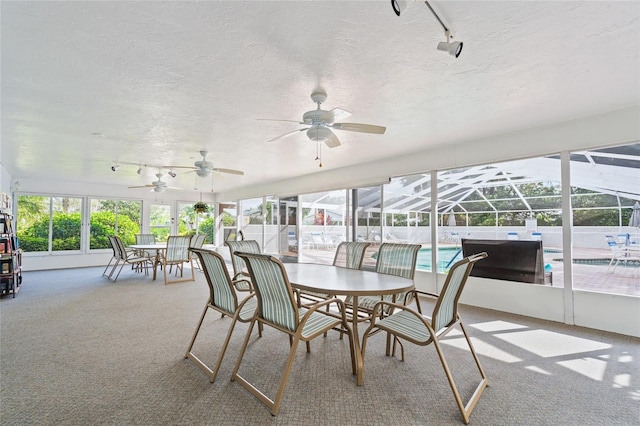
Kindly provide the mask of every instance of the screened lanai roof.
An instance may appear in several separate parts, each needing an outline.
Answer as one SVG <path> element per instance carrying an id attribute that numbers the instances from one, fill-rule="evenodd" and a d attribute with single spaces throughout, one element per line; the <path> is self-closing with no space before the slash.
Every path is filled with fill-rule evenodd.
<path id="1" fill-rule="evenodd" d="M 438 174 L 438 213 L 454 211 L 479 212 L 498 211 L 534 211 L 560 209 L 560 186 L 561 176 L 560 156 L 535 158 L 443 171 Z M 622 146 L 589 151 L 574 152 L 570 155 L 572 192 L 591 195 L 597 202 L 597 207 L 630 207 L 640 199 L 640 144 Z M 386 213 L 431 210 L 431 188 L 429 173 L 397 178 L 385 187 L 384 209 Z M 380 197 L 374 190 L 368 194 L 365 190 L 359 195 L 359 206 L 365 210 L 380 211 Z M 535 184 L 549 188 L 547 192 L 538 190 L 535 195 L 525 195 L 522 190 L 525 184 Z M 498 188 L 507 188 L 511 195 L 498 198 L 496 194 Z"/>

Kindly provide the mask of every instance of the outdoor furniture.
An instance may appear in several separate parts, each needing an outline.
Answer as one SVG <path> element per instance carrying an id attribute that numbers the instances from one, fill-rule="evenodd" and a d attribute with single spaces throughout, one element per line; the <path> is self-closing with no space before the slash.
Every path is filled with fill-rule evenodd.
<path id="1" fill-rule="evenodd" d="M 195 281 L 195 276 L 192 258 L 189 252 L 189 248 L 191 240 L 191 236 L 169 236 L 167 240 L 166 249 L 161 255 L 161 263 L 163 268 L 165 284 L 175 283 L 187 281 Z M 174 280 L 170 280 L 168 275 L 169 267 L 171 267 L 176 265 L 176 270 L 175 275 L 177 276 L 179 270 L 181 279 Z M 191 278 L 184 278 L 184 272 L 183 268 L 185 263 L 189 263 L 191 267 Z"/>
<path id="2" fill-rule="evenodd" d="M 194 248 L 199 249 L 203 247 L 206 237 L 206 235 L 202 234 L 195 234 L 191 237 L 190 248 Z M 199 271 L 203 271 L 201 266 L 199 257 L 195 256 L 195 268 L 199 270 Z M 193 255 L 192 258 L 193 260 Z"/>
<path id="3" fill-rule="evenodd" d="M 237 241 L 229 240 L 224 243 L 229 247 L 234 274 L 232 280 L 235 286 L 238 291 L 253 291 L 250 275 L 243 259 L 236 255 L 237 252 L 241 252 L 259 254 L 261 251 L 259 243 L 255 240 L 241 240 Z"/>
<path id="4" fill-rule="evenodd" d="M 154 244 L 136 244 L 129 246 L 130 249 L 135 250 L 142 251 L 146 252 L 150 254 L 149 262 L 153 265 L 153 280 L 156 280 L 157 274 L 157 267 L 162 265 L 162 260 L 165 251 L 167 247 L 165 243 L 156 243 Z M 155 253 L 155 255 L 151 255 L 151 253 Z"/>
<path id="5" fill-rule="evenodd" d="M 338 326 L 343 327 L 349 335 L 352 373 L 356 374 L 356 366 L 354 337 L 346 319 L 343 302 L 339 299 L 329 299 L 315 305 L 309 309 L 298 307 L 283 263 L 273 256 L 260 254 L 236 253 L 245 260 L 253 283 L 256 289 L 256 296 L 258 300 L 258 308 L 251 321 L 231 379 L 239 383 L 269 408 L 273 416 L 277 415 L 296 354 L 297 347 L 300 341 L 307 343 L 307 351 L 309 351 L 309 341 Z M 289 335 L 290 352 L 274 400 L 270 398 L 238 373 L 253 328 L 256 323 L 260 325 L 267 325 Z M 329 304 L 335 304 L 341 313 L 339 319 L 329 315 L 321 310 Z"/>
<path id="6" fill-rule="evenodd" d="M 112 255 L 102 274 L 102 276 L 109 279 L 111 275 L 120 261 L 119 250 L 115 241 L 112 236 L 107 236 L 112 249 Z M 111 267 L 111 268 L 107 274 L 107 270 Z M 113 264 L 112 266 L 112 262 L 114 262 Z"/>
<path id="7" fill-rule="evenodd" d="M 114 265 L 110 273 L 106 278 L 116 282 L 124 266 L 128 264 L 132 266 L 132 269 L 136 268 L 141 271 L 143 269 L 148 276 L 149 259 L 146 257 L 140 257 L 135 250 L 127 250 L 119 236 L 115 235 L 109 237 L 115 247 L 117 255 L 117 261 Z M 114 278 L 112 274 L 118 269 Z M 119 269 L 116 268 L 120 265 Z"/>
<path id="8" fill-rule="evenodd" d="M 189 359 L 209 377 L 210 381 L 214 382 L 226 351 L 232 334 L 237 321 L 248 323 L 254 315 L 257 305 L 257 300 L 253 292 L 239 302 L 224 260 L 221 255 L 213 251 L 197 248 L 191 248 L 190 252 L 195 254 L 200 261 L 209 289 L 209 298 L 205 306 L 195 331 L 186 352 L 185 357 Z M 223 343 L 215 365 L 212 370 L 192 352 L 193 347 L 205 317 L 209 309 L 220 312 L 223 318 L 227 315 L 231 320 L 226 337 Z"/>
<path id="9" fill-rule="evenodd" d="M 413 280 L 415 271 L 418 252 L 422 246 L 418 244 L 407 244 L 383 243 L 379 248 L 377 254 L 375 272 L 407 278 Z M 368 315 L 371 314 L 374 305 L 382 299 L 392 302 L 399 302 L 405 304 L 411 304 L 413 297 L 412 293 L 404 293 L 390 294 L 382 296 L 365 296 L 361 298 L 358 309 Z M 345 302 L 347 306 L 351 305 L 351 299 L 347 298 Z"/>
<path id="10" fill-rule="evenodd" d="M 607 243 L 611 251 L 611 259 L 606 270 L 606 274 L 613 274 L 619 263 L 622 263 L 626 265 L 630 262 L 637 262 L 640 266 L 640 248 L 632 246 L 620 245 L 619 240 L 614 239 L 614 237 L 610 235 L 606 235 Z M 640 268 L 634 272 L 635 275 Z"/>
<path id="11" fill-rule="evenodd" d="M 447 276 L 442 292 L 438 296 L 419 291 L 414 292 L 438 298 L 431 317 L 423 316 L 420 311 L 413 310 L 399 303 L 393 303 L 386 301 L 379 302 L 374 306 L 372 320 L 363 337 L 362 352 L 364 359 L 368 338 L 380 331 L 385 331 L 394 336 L 394 341 L 404 340 L 420 346 L 425 346 L 433 343 L 446 375 L 465 424 L 468 424 L 470 415 L 488 382 L 487 378 L 469 337 L 458 313 L 458 302 L 466 281 L 473 266 L 477 261 L 486 257 L 487 253 L 481 253 L 468 257 L 454 264 Z M 468 402 L 464 404 L 445 358 L 440 340 L 450 332 L 457 325 L 459 325 L 470 350 L 482 380 L 480 381 Z M 391 315 L 380 319 L 379 314 L 385 310 L 395 312 Z M 386 356 L 390 356 L 390 340 L 387 338 Z M 402 359 L 404 362 L 404 348 L 401 344 L 402 352 Z M 395 343 L 393 353 L 395 357 Z"/>
<path id="12" fill-rule="evenodd" d="M 155 244 L 155 234 L 136 234 L 135 239 L 136 237 L 136 244 Z M 145 256 L 151 259 L 157 255 L 156 251 L 150 250 L 151 251 L 139 250 L 138 253 L 139 257 Z"/>
<path id="13" fill-rule="evenodd" d="M 323 264 L 301 263 L 284 263 L 289 281 L 294 289 L 350 297 L 352 301 L 352 307 L 357 313 L 359 299 L 364 296 L 387 295 L 414 290 L 414 283 L 412 279 L 369 271 L 352 269 Z M 358 316 L 351 316 L 351 327 L 354 337 L 353 342 L 356 359 L 357 384 L 361 386 L 363 382 L 362 371 L 362 357 L 358 329 L 359 320 Z M 342 317 L 342 312 L 335 313 L 332 309 L 330 313 Z"/>
<path id="14" fill-rule="evenodd" d="M 333 262 L 333 266 L 337 266 L 352 269 L 360 269 L 362 264 L 365 252 L 370 243 L 366 242 L 342 242 L 337 247 Z M 313 304 L 318 302 L 316 301 L 334 297 L 329 294 L 310 291 L 300 290 L 298 293 L 300 297 L 310 300 Z M 300 304 L 303 301 L 299 300 Z"/>

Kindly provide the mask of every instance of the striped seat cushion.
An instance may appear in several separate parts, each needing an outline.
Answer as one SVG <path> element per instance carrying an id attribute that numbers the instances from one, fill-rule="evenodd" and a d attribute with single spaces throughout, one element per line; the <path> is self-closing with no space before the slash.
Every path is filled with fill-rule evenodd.
<path id="1" fill-rule="evenodd" d="M 302 332 L 302 337 L 307 338 L 317 333 L 322 332 L 341 324 L 341 320 L 318 312 L 313 312 L 304 325 Z M 299 308 L 299 319 L 301 320 L 308 310 L 304 308 Z"/>
<path id="2" fill-rule="evenodd" d="M 377 325 L 381 328 L 391 331 L 401 337 L 406 337 L 418 341 L 426 342 L 430 338 L 430 334 L 428 330 L 419 318 L 414 314 L 405 310 L 401 310 L 377 322 Z M 431 318 L 425 317 L 429 323 Z"/>

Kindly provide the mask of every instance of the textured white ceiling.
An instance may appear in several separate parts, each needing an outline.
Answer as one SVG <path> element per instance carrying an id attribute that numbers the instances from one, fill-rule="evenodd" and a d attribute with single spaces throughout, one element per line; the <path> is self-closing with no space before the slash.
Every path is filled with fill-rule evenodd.
<path id="1" fill-rule="evenodd" d="M 431 2 L 465 47 L 459 59 L 435 50 L 436 44 L 444 39 L 443 30 L 424 4 L 416 3 L 397 18 L 386 1 L 372 1 L 28 2 L 1 1 L 1 161 L 14 178 L 27 176 L 123 185 L 142 185 L 154 179 L 136 174 L 136 165 L 123 165 L 116 174 L 109 169 L 113 161 L 158 165 L 171 164 L 192 165 L 204 148 L 216 167 L 245 170 L 245 177 L 228 175 L 214 183 L 217 192 L 317 172 L 316 146 L 302 133 L 269 144 L 265 141 L 300 127 L 297 123 L 257 121 L 261 118 L 300 120 L 304 112 L 316 108 L 308 95 L 319 86 L 329 93 L 324 109 L 340 107 L 354 114 L 345 121 L 387 126 L 386 135 L 374 135 L 336 131 L 342 146 L 323 150 L 323 170 L 424 150 L 433 147 L 640 105 L 640 2 L 449 1 Z M 191 173 L 168 179 L 172 186 L 209 188 L 212 183 Z"/>

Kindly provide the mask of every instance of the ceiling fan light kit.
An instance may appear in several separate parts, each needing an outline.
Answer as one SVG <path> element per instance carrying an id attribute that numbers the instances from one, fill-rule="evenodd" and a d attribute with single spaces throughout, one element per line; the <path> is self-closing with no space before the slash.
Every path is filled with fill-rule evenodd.
<path id="1" fill-rule="evenodd" d="M 324 143 L 330 148 L 339 147 L 341 143 L 337 136 L 333 133 L 332 129 L 346 131 L 375 134 L 382 134 L 386 131 L 386 127 L 368 124 L 358 123 L 337 123 L 334 122 L 349 117 L 351 113 L 340 108 L 335 108 L 329 111 L 321 109 L 321 104 L 325 102 L 327 98 L 326 91 L 319 89 L 311 93 L 311 99 L 317 106 L 317 109 L 305 112 L 302 117 L 302 121 L 271 119 L 261 119 L 259 120 L 296 122 L 299 124 L 310 126 L 291 131 L 276 137 L 267 142 L 271 142 L 304 131 L 309 139 L 319 144 Z"/>

